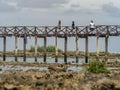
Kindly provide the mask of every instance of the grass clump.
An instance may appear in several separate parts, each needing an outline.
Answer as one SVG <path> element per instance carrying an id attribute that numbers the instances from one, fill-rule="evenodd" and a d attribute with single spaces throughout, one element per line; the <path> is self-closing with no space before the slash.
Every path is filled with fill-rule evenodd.
<path id="1" fill-rule="evenodd" d="M 96 74 L 103 73 L 109 73 L 109 70 L 108 70 L 103 62 L 98 60 L 91 60 L 89 66 L 87 68 L 88 71 Z"/>

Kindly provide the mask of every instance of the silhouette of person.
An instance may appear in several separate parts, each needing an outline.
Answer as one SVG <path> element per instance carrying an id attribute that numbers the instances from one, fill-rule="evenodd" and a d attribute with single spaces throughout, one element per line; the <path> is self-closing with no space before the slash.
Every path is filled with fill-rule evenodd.
<path id="1" fill-rule="evenodd" d="M 72 23 L 72 29 L 75 29 L 75 24 L 73 20 Z"/>
<path id="2" fill-rule="evenodd" d="M 61 29 L 61 20 L 59 20 L 58 23 L 58 29 Z"/>

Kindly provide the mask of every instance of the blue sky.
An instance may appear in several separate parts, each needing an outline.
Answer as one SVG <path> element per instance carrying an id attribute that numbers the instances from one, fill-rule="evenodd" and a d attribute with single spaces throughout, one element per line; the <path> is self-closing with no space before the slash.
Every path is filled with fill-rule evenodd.
<path id="1" fill-rule="evenodd" d="M 87 25 L 91 19 L 97 24 L 104 24 L 108 25 L 112 24 L 120 24 L 120 0 L 0 0 L 0 25 L 40 25 L 56 25 L 59 19 L 60 20 L 62 21 L 62 25 L 71 25 L 71 22 L 74 20 L 77 26 L 78 25 Z"/>

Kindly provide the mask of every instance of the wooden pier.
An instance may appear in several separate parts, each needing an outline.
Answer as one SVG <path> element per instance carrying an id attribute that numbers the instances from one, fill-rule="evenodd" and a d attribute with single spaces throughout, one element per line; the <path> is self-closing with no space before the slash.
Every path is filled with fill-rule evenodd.
<path id="1" fill-rule="evenodd" d="M 9 37 L 14 36 L 15 38 L 15 50 L 14 54 L 15 58 L 15 61 L 17 61 L 18 51 L 18 38 L 23 38 L 23 42 L 24 51 L 23 53 L 24 61 L 26 61 L 26 49 L 27 37 L 33 37 L 35 38 L 35 42 L 34 48 L 35 46 L 35 52 L 34 54 L 35 58 L 35 62 L 37 62 L 37 56 L 38 50 L 37 52 L 38 44 L 38 38 L 43 38 L 44 40 L 44 54 L 43 59 L 44 57 L 44 62 L 46 62 L 46 51 L 47 41 L 47 37 L 55 37 L 55 62 L 59 61 L 58 60 L 58 39 L 60 38 L 64 38 L 64 62 L 67 63 L 67 47 L 68 37 L 75 37 L 76 47 L 76 54 L 75 52 L 76 59 L 76 63 L 78 63 L 78 60 L 79 44 L 78 42 L 79 38 L 85 38 L 85 62 L 88 63 L 89 53 L 88 49 L 89 47 L 89 37 L 96 37 L 96 58 L 99 58 L 99 38 L 105 38 L 105 58 L 107 61 L 108 57 L 108 40 L 110 36 L 120 36 L 120 25 L 96 25 L 94 31 L 91 32 L 89 29 L 89 26 L 61 26 L 61 22 L 60 20 L 56 26 L 0 26 L 0 37 L 3 38 L 3 59 L 5 62 L 6 58 L 6 37 Z"/>

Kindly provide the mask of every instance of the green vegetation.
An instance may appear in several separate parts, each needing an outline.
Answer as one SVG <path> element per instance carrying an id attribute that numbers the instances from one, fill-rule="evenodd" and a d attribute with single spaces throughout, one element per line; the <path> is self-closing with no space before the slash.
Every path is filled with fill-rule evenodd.
<path id="1" fill-rule="evenodd" d="M 55 52 L 55 46 L 47 46 L 46 49 L 47 52 Z M 44 46 L 38 46 L 38 52 L 44 52 Z M 36 49 L 32 46 L 31 45 L 30 52 L 34 52 L 35 50 L 33 49 Z M 62 53 L 63 51 L 60 49 L 58 49 L 58 52 Z"/>
<path id="2" fill-rule="evenodd" d="M 68 50 L 67 53 L 68 55 L 73 54 L 77 53 L 75 52 L 77 51 Z"/>
<path id="3" fill-rule="evenodd" d="M 91 59 L 90 64 L 87 68 L 88 71 L 96 74 L 103 73 L 109 73 L 109 70 L 105 67 L 105 63 L 101 62 L 103 61 L 96 60 L 92 60 Z"/>

